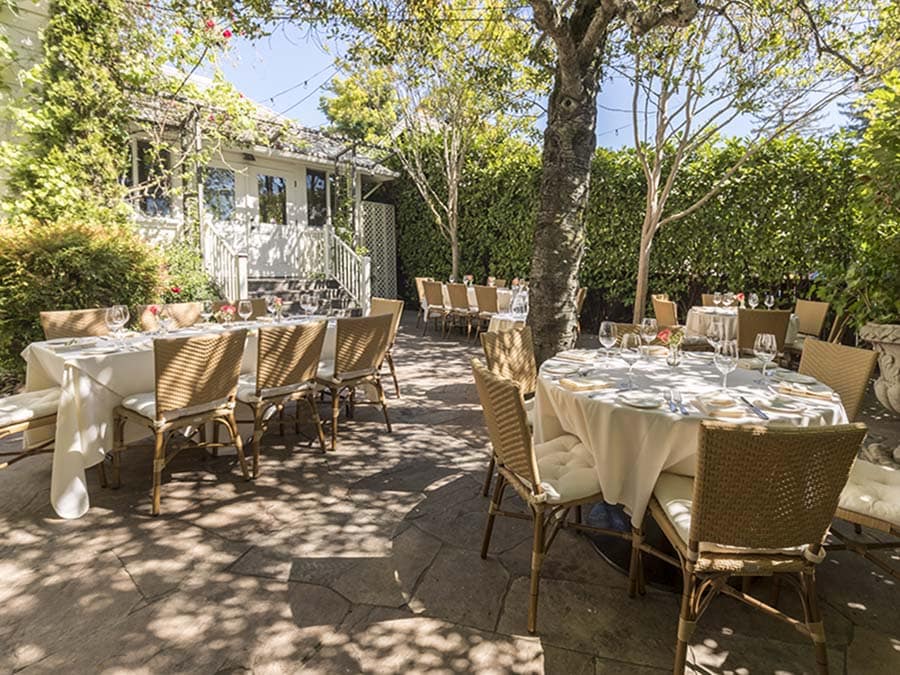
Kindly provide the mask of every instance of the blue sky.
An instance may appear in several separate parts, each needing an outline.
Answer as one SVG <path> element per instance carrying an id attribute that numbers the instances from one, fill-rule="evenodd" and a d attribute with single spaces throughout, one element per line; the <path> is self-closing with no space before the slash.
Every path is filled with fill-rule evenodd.
<path id="1" fill-rule="evenodd" d="M 314 129 L 327 123 L 319 108 L 319 99 L 324 93 L 322 88 L 334 74 L 333 53 L 340 45 L 324 45 L 318 37 L 296 28 L 289 28 L 254 43 L 238 38 L 233 41 L 231 50 L 221 65 L 226 77 L 247 96 Z M 599 146 L 614 148 L 632 145 L 631 119 L 630 114 L 605 109 L 610 108 L 628 109 L 631 105 L 631 88 L 622 78 L 616 78 L 604 82 L 598 101 L 597 140 Z M 820 123 L 819 127 L 825 130 L 839 126 L 844 120 L 835 106 Z M 726 130 L 730 135 L 745 135 L 749 129 L 747 121 L 737 121 Z"/>

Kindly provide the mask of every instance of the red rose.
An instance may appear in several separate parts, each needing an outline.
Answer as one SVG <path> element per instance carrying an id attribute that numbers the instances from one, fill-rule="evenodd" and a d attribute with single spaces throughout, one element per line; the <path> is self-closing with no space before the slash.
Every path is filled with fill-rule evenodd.
<path id="1" fill-rule="evenodd" d="M 671 335 L 671 331 L 668 329 L 664 329 L 658 333 L 657 338 L 658 339 L 665 344 L 668 343 L 669 339 Z"/>
<path id="2" fill-rule="evenodd" d="M 207 19 L 205 23 L 207 29 L 211 29 L 215 26 L 215 22 L 211 19 Z"/>
<path id="3" fill-rule="evenodd" d="M 156 305 L 150 305 L 148 309 L 153 316 L 157 316 L 159 312 L 159 307 Z"/>
<path id="4" fill-rule="evenodd" d="M 172 286 L 170 290 L 173 294 L 180 294 L 181 289 L 177 286 Z"/>
<path id="5" fill-rule="evenodd" d="M 224 38 L 228 39 L 232 37 L 232 33 L 229 29 L 225 29 L 222 33 L 222 34 Z"/>

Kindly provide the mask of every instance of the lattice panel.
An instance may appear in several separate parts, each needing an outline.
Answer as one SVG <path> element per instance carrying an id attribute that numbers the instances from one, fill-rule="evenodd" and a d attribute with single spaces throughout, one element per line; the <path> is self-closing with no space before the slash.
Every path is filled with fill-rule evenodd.
<path id="1" fill-rule="evenodd" d="M 395 221 L 394 205 L 363 201 L 363 223 L 364 245 L 368 248 L 372 264 L 372 296 L 393 298 L 397 296 Z"/>

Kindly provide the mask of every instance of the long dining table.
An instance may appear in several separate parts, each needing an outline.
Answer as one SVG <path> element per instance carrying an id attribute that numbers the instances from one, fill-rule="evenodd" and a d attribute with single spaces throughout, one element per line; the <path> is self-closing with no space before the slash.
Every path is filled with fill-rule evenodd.
<path id="1" fill-rule="evenodd" d="M 80 518 L 90 506 L 85 470 L 102 462 L 112 447 L 113 416 L 115 407 L 128 395 L 155 390 L 153 340 L 155 335 L 147 333 L 130 333 L 120 342 L 109 336 L 100 338 L 61 339 L 31 343 L 22 353 L 27 365 L 25 391 L 33 391 L 57 386 L 62 388 L 56 426 L 29 432 L 27 442 L 32 443 L 52 435 L 55 439 L 51 475 L 51 504 L 58 515 L 64 518 Z M 215 324 L 200 325 L 169 332 L 170 337 L 184 337 L 244 327 L 249 330 L 241 366 L 241 373 L 254 373 L 256 369 L 258 327 L 272 323 L 263 321 L 233 322 L 227 326 Z M 335 357 L 336 321 L 329 320 L 321 356 L 322 362 Z M 134 425 L 126 425 L 126 443 L 141 438 L 147 432 Z M 284 324 L 326 319 L 326 317 L 285 318 Z M 249 430 L 242 426 L 242 435 Z"/>
<path id="2" fill-rule="evenodd" d="M 710 331 L 710 326 L 713 322 L 717 322 L 722 326 L 725 339 L 734 340 L 737 336 L 738 307 L 720 307 L 698 306 L 689 309 L 685 321 L 685 335 L 692 337 L 706 337 Z M 799 317 L 795 314 L 791 314 L 785 337 L 785 345 L 791 345 L 797 340 L 799 333 Z"/>

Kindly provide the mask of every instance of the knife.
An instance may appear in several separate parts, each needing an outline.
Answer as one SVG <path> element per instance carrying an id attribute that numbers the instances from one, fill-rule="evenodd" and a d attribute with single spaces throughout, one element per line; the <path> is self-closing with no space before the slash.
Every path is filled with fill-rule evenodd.
<path id="1" fill-rule="evenodd" d="M 764 420 L 768 420 L 769 416 L 765 413 L 758 407 L 750 402 L 745 397 L 741 396 L 740 399 L 743 402 L 750 408 L 752 412 Z"/>

